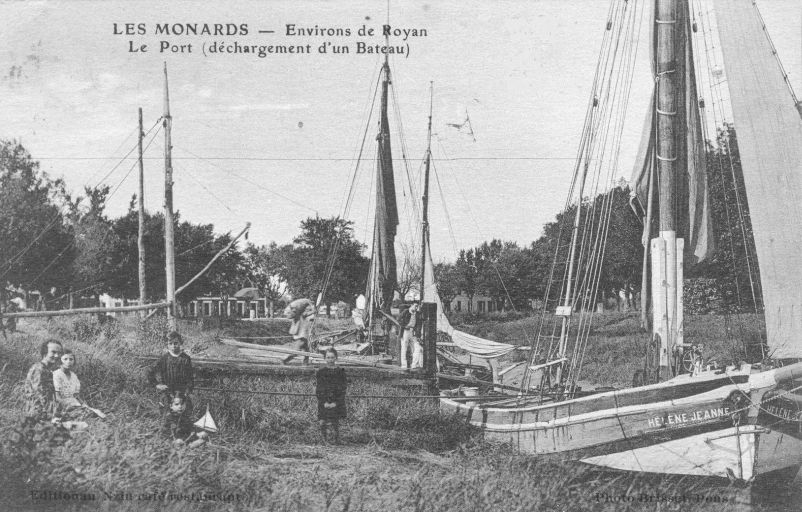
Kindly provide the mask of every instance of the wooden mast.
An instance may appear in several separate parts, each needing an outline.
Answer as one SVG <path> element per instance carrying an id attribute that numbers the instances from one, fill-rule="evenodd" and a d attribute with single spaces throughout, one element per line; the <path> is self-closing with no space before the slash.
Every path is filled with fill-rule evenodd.
<path id="1" fill-rule="evenodd" d="M 167 310 L 169 328 L 174 331 L 177 326 L 175 315 L 176 311 L 175 296 L 175 273 L 174 250 L 174 226 L 173 207 L 171 149 L 171 129 L 172 121 L 169 108 L 169 100 L 167 68 L 165 61 L 164 68 L 164 105 L 163 124 L 165 132 L 165 202 L 164 206 L 165 222 L 164 230 L 165 238 L 165 251 L 166 293 L 166 300 L 170 305 Z"/>
<path id="2" fill-rule="evenodd" d="M 144 214 L 144 175 L 143 152 L 143 140 L 144 136 L 143 127 L 143 114 L 141 106 L 138 110 L 139 131 L 138 142 L 139 166 L 138 214 L 138 267 L 139 295 L 140 305 L 146 304 L 146 296 L 145 252 L 144 237 L 144 225 L 145 221 Z M 146 312 L 141 313 L 144 316 Z"/>
<path id="3" fill-rule="evenodd" d="M 657 172 L 659 179 L 659 238 L 652 240 L 652 264 L 659 281 L 658 286 L 653 288 L 654 333 L 660 338 L 660 379 L 671 378 L 670 363 L 673 346 L 676 341 L 678 307 L 683 307 L 678 303 L 678 260 L 681 266 L 682 252 L 677 252 L 675 199 L 676 194 L 677 170 L 675 164 L 677 157 L 675 138 L 677 131 L 677 89 L 675 40 L 679 31 L 677 25 L 677 0 L 658 0 L 655 14 L 657 79 L 657 139 L 656 148 Z"/>
<path id="4" fill-rule="evenodd" d="M 432 111 L 433 107 L 433 82 L 430 82 L 430 110 L 428 118 L 427 147 L 424 180 L 424 188 L 422 198 L 422 243 L 421 266 L 420 301 L 423 304 L 425 291 L 425 271 L 426 267 L 429 238 L 428 205 L 430 168 L 431 160 Z"/>

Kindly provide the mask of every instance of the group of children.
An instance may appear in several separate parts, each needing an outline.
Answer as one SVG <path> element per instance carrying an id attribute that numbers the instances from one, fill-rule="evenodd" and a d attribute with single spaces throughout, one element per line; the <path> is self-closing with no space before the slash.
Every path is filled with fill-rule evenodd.
<path id="1" fill-rule="evenodd" d="M 80 397 L 81 383 L 74 369 L 76 358 L 72 351 L 64 348 L 61 343 L 55 340 L 47 340 L 40 345 L 41 359 L 29 369 L 24 386 L 24 417 L 29 421 L 51 421 L 72 429 L 86 428 L 87 424 L 84 420 L 94 415 L 105 417 L 103 413 L 87 405 Z"/>
<path id="2" fill-rule="evenodd" d="M 25 403 L 24 414 L 27 422 L 51 421 L 73 429 L 81 429 L 89 426 L 84 420 L 93 415 L 105 417 L 99 410 L 90 407 L 80 398 L 81 384 L 74 370 L 76 359 L 71 350 L 65 350 L 59 341 L 50 339 L 40 346 L 41 359 L 30 368 L 24 384 Z M 163 435 L 178 445 L 199 446 L 207 440 L 208 434 L 194 423 L 194 408 L 190 395 L 194 388 L 194 375 L 191 358 L 183 350 L 183 339 L 177 332 L 173 331 L 167 335 L 167 351 L 148 372 L 148 379 L 163 396 L 164 418 L 162 430 Z M 339 421 L 346 417 L 345 399 L 347 380 L 344 369 L 336 365 L 337 351 L 330 347 L 325 354 L 326 365 L 318 370 L 316 376 L 316 394 L 318 402 L 318 417 L 324 441 L 339 443 Z"/>
<path id="3" fill-rule="evenodd" d="M 193 405 L 189 395 L 194 387 L 194 378 L 191 359 L 182 349 L 182 338 L 177 332 L 170 332 L 167 339 L 167 353 L 162 356 L 151 369 L 149 373 L 149 380 L 163 395 L 169 405 L 165 417 L 163 432 L 177 444 L 188 443 L 191 447 L 204 443 L 207 434 L 193 424 Z M 345 398 L 347 386 L 345 370 L 337 365 L 337 351 L 330 347 L 325 354 L 326 365 L 320 368 L 316 374 L 316 394 L 318 402 L 318 418 L 324 441 L 339 443 L 339 420 L 346 418 Z"/>

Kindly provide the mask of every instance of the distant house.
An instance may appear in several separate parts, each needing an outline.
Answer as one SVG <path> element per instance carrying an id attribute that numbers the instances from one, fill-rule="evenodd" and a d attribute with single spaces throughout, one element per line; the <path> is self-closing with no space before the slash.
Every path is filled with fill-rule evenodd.
<path id="1" fill-rule="evenodd" d="M 267 298 L 241 298 L 214 296 L 200 296 L 186 304 L 188 317 L 202 317 L 219 316 L 241 318 L 262 318 L 273 315 L 269 311 L 269 307 Z"/>
<path id="2" fill-rule="evenodd" d="M 503 302 L 494 300 L 492 298 L 478 294 L 469 299 L 467 295 L 460 293 L 452 299 L 450 303 L 444 305 L 445 312 L 465 312 L 479 314 L 490 313 L 501 310 L 503 306 Z"/>

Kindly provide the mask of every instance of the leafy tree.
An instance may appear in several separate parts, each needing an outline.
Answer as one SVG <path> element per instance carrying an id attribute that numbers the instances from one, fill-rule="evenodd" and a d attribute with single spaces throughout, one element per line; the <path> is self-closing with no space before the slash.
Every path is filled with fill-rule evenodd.
<path id="1" fill-rule="evenodd" d="M 364 246 L 353 237 L 352 222 L 336 217 L 326 219 L 311 217 L 301 222 L 301 234 L 294 239 L 292 246 L 285 250 L 285 259 L 280 273 L 293 297 L 308 297 L 315 301 L 319 292 L 324 291 L 324 302 L 328 305 L 337 301 L 350 301 L 354 295 L 364 291 L 368 272 L 368 260 L 362 254 Z M 327 271 L 331 272 L 324 290 Z"/>
<path id="2" fill-rule="evenodd" d="M 581 215 L 578 229 L 579 237 L 574 259 L 574 291 L 584 283 L 591 283 L 598 271 L 598 282 L 597 295 L 582 297 L 591 305 L 605 295 L 640 282 L 643 251 L 641 243 L 642 226 L 629 207 L 629 189 L 624 183 L 591 199 L 584 200 L 581 206 Z M 567 277 L 574 220 L 578 206 L 573 205 L 565 211 L 558 214 L 554 221 L 545 225 L 543 237 L 538 241 L 540 253 L 550 252 L 548 262 L 557 262 L 548 273 L 540 276 L 544 283 L 548 283 L 550 279 L 559 285 L 549 287 L 548 308 L 554 308 L 561 300 L 562 283 Z M 593 262 L 590 258 L 591 254 L 598 254 L 603 249 L 603 259 Z M 609 218 L 604 221 L 604 213 L 609 211 Z M 543 267 L 536 273 L 541 274 Z"/>
<path id="3" fill-rule="evenodd" d="M 459 293 L 459 278 L 454 264 L 450 263 L 439 263 L 434 265 L 434 273 L 437 284 L 438 294 L 442 303 L 450 305 L 453 300 Z"/>
<path id="4" fill-rule="evenodd" d="M 180 287 L 199 272 L 212 258 L 215 254 L 231 241 L 230 234 L 215 236 L 212 224 L 201 225 L 179 220 L 180 216 L 176 214 L 175 244 L 176 288 Z M 113 228 L 116 235 L 116 243 L 110 263 L 113 270 L 109 285 L 111 294 L 131 299 L 138 296 L 138 213 L 130 209 L 127 214 L 113 221 Z M 218 294 L 233 293 L 232 288 L 243 283 L 245 274 L 243 256 L 235 247 L 225 253 L 204 275 L 183 291 L 178 300 L 190 300 L 196 296 L 209 293 Z M 165 277 L 164 218 L 161 213 L 145 214 L 144 242 L 146 247 L 146 274 L 149 299 L 165 297 Z"/>
<path id="5" fill-rule="evenodd" d="M 456 288 L 467 296 L 468 300 L 468 311 L 472 312 L 472 301 L 478 290 L 479 270 L 476 263 L 477 259 L 473 248 L 468 250 L 461 250 L 454 266 L 454 272 L 456 276 Z"/>
<path id="6" fill-rule="evenodd" d="M 69 285 L 69 268 L 74 254 L 73 235 L 56 200 L 63 197 L 63 181 L 53 180 L 39 168 L 39 163 L 35 161 L 24 147 L 15 141 L 0 140 L 0 220 L 0 277 L 0 282 L 28 289 L 45 289 Z"/>
<path id="7" fill-rule="evenodd" d="M 641 240 L 643 227 L 629 206 L 629 199 L 630 195 L 628 187 L 616 187 L 603 195 L 596 198 L 597 203 L 606 200 L 611 201 L 610 210 L 609 226 L 607 230 L 604 258 L 600 268 L 599 290 L 619 290 L 638 286 L 642 278 L 643 256 L 643 248 Z"/>
<path id="8" fill-rule="evenodd" d="M 737 310 L 748 311 L 762 308 L 761 286 L 752 228 L 735 129 L 730 125 L 718 131 L 717 144 L 707 148 L 707 177 L 711 206 L 712 223 L 714 228 L 715 250 L 710 259 L 686 269 L 686 277 L 713 279 L 717 287 L 716 293 L 720 294 L 725 308 Z"/>
<path id="9" fill-rule="evenodd" d="M 249 283 L 260 290 L 268 300 L 275 301 L 281 299 L 285 293 L 286 285 L 280 277 L 284 262 L 284 255 L 281 249 L 274 241 L 269 244 L 259 246 L 249 243 L 243 251 L 245 276 Z"/>
<path id="10" fill-rule="evenodd" d="M 75 255 L 71 265 L 71 279 L 70 283 L 72 290 L 84 290 L 89 288 L 101 291 L 106 289 L 106 283 L 114 269 L 111 264 L 113 252 L 117 242 L 112 223 L 103 213 L 110 189 L 109 185 L 95 188 L 89 187 L 84 187 L 85 197 L 80 197 L 73 201 L 68 195 L 69 212 L 68 216 L 73 227 Z"/>

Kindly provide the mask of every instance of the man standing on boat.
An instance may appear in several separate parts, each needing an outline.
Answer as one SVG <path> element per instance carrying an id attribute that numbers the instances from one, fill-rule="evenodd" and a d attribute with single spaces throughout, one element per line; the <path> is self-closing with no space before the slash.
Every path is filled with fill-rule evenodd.
<path id="1" fill-rule="evenodd" d="M 399 323 L 403 330 L 401 341 L 400 360 L 401 368 L 422 368 L 422 348 L 419 342 L 419 336 L 420 332 L 419 327 L 420 320 L 419 305 L 414 302 L 408 309 L 404 309 L 401 314 Z M 413 355 L 411 367 L 407 365 L 407 350 L 409 346 L 412 350 Z"/>

